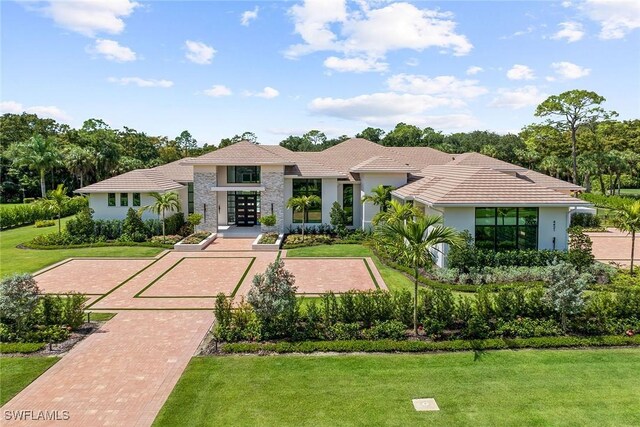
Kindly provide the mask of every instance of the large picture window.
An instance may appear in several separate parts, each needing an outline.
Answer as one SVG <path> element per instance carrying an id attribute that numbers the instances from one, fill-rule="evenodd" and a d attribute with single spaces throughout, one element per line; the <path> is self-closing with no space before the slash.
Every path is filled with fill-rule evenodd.
<path id="1" fill-rule="evenodd" d="M 293 189 L 292 193 L 294 197 L 315 195 L 321 198 L 322 196 L 322 179 L 293 179 Z M 322 206 L 320 202 L 318 205 L 312 207 L 306 211 L 305 223 L 322 223 Z M 303 223 L 303 213 L 295 211 L 293 213 L 293 223 Z"/>
<path id="2" fill-rule="evenodd" d="M 260 166 L 227 166 L 227 183 L 260 183 Z"/>
<path id="3" fill-rule="evenodd" d="M 475 243 L 478 248 L 496 250 L 537 249 L 538 243 L 538 208 L 530 208 L 501 207 L 497 208 L 476 208 L 475 215 Z"/>
<path id="4" fill-rule="evenodd" d="M 347 217 L 346 225 L 351 226 L 353 225 L 353 184 L 344 184 L 343 187 L 343 196 L 342 205 Z"/>

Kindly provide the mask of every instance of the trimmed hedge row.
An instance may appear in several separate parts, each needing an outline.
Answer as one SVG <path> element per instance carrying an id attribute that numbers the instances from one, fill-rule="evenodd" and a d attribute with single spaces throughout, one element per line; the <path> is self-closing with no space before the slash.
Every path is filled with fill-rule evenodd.
<path id="1" fill-rule="evenodd" d="M 0 229 L 4 229 L 33 224 L 39 220 L 51 220 L 57 218 L 57 213 L 50 209 L 43 203 L 39 201 L 38 202 L 27 204 L 20 204 L 10 207 L 4 207 L 0 213 Z M 83 209 L 88 207 L 88 202 L 86 198 L 81 196 L 76 196 L 68 200 L 62 211 L 61 216 L 64 217 L 75 214 Z"/>
<path id="2" fill-rule="evenodd" d="M 35 352 L 41 350 L 47 343 L 32 343 L 6 342 L 2 342 L 0 345 L 0 354 L 21 353 L 26 354 Z"/>
<path id="3" fill-rule="evenodd" d="M 370 341 L 364 340 L 342 341 L 314 341 L 292 342 L 262 343 L 226 343 L 221 345 L 219 352 L 226 354 L 259 353 L 276 353 L 351 352 L 407 352 L 411 353 L 420 352 L 492 350 L 533 348 L 531 349 L 544 349 L 586 347 L 640 346 L 640 335 L 630 337 L 626 336 L 572 337 L 550 337 L 506 339 L 501 338 L 478 340 L 459 340 L 434 342 L 430 341 L 398 341 L 386 340 Z"/>
<path id="4" fill-rule="evenodd" d="M 41 245 L 31 242 L 23 243 L 22 246 L 29 249 L 48 250 L 70 249 L 83 248 L 112 247 L 130 247 L 134 246 L 139 247 L 154 247 L 168 249 L 172 249 L 174 244 L 165 244 L 152 241 L 141 242 L 119 241 L 102 241 L 91 243 L 60 245 Z"/>

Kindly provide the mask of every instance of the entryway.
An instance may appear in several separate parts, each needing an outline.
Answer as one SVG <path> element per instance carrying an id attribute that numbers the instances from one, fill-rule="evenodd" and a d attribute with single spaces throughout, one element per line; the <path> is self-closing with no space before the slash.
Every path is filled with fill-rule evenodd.
<path id="1" fill-rule="evenodd" d="M 235 214 L 236 218 L 236 225 L 240 227 L 254 227 L 257 223 L 257 194 L 235 194 L 235 204 L 236 210 Z"/>

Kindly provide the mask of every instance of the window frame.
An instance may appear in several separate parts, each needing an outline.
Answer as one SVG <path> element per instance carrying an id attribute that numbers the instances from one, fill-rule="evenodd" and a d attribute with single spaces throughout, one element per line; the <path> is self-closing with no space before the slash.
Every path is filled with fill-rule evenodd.
<path id="1" fill-rule="evenodd" d="M 476 207 L 474 212 L 475 238 L 476 247 L 497 251 L 506 250 L 538 250 L 539 242 L 539 234 L 540 214 L 539 207 Z M 493 210 L 493 217 L 478 214 L 482 211 L 487 212 Z M 485 238 L 479 239 L 482 235 Z"/>
<path id="2" fill-rule="evenodd" d="M 231 184 L 235 183 L 240 184 L 259 184 L 261 181 L 261 166 L 237 165 L 234 166 L 227 166 L 227 183 Z M 245 180 L 242 178 L 246 175 L 250 175 L 249 179 Z"/>
<path id="3" fill-rule="evenodd" d="M 303 223 L 303 219 L 305 224 L 322 224 L 322 179 L 316 178 L 296 178 L 292 180 L 292 197 L 298 197 L 304 195 L 317 195 L 321 200 L 317 207 L 305 211 L 304 215 L 304 219 L 296 218 L 296 214 L 300 215 L 301 212 L 292 211 L 292 223 L 301 224 Z M 314 214 L 319 213 L 319 218 L 311 220 L 310 217 L 310 212 Z M 296 186 L 301 187 L 306 186 L 305 190 L 299 189 L 301 188 L 296 189 Z M 314 183 L 311 187 L 309 183 Z M 313 187 L 313 191 L 309 189 Z"/>
<path id="4" fill-rule="evenodd" d="M 128 207 L 129 205 L 129 193 L 118 193 L 120 194 L 119 201 L 119 206 L 122 207 Z M 123 202 L 124 200 L 124 204 Z"/>
<path id="5" fill-rule="evenodd" d="M 135 207 L 140 207 L 141 205 L 141 193 L 132 193 L 132 206 Z"/>
<path id="6" fill-rule="evenodd" d="M 353 226 L 354 222 L 354 203 L 353 192 L 354 184 L 343 184 L 342 203 L 342 207 L 345 212 L 347 217 L 347 221 L 345 225 L 349 226 Z M 348 187 L 350 189 L 349 193 L 351 194 L 347 197 L 347 191 L 345 191 Z"/>
<path id="7" fill-rule="evenodd" d="M 108 207 L 116 207 L 116 193 L 107 193 L 107 203 Z"/>

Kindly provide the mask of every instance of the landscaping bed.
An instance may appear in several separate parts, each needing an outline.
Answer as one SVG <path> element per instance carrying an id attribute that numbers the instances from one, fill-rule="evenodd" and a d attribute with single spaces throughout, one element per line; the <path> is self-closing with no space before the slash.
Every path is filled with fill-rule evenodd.
<path id="1" fill-rule="evenodd" d="M 205 249 L 209 244 L 215 240 L 217 233 L 201 232 L 197 232 L 188 236 L 174 245 L 174 249 L 178 251 L 199 251 Z"/>
<path id="2" fill-rule="evenodd" d="M 275 232 L 270 232 L 261 234 L 253 241 L 252 246 L 252 250 L 263 251 L 278 251 L 281 247 L 284 236 L 283 234 L 279 234 Z"/>

